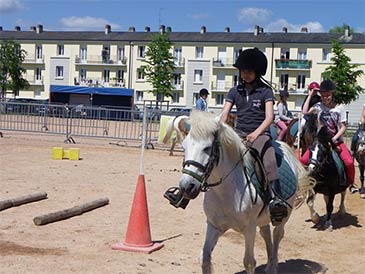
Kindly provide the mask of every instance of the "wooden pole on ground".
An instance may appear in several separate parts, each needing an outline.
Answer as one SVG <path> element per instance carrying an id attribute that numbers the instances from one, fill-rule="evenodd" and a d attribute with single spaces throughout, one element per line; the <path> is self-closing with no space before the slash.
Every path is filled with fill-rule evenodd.
<path id="1" fill-rule="evenodd" d="M 27 195 L 12 199 L 0 201 L 0 211 L 13 207 L 41 200 L 47 198 L 47 193 L 45 192 L 41 192 L 39 193 L 31 194 Z"/>
<path id="2" fill-rule="evenodd" d="M 110 202 L 108 198 L 102 198 L 97 200 L 67 209 L 58 211 L 51 213 L 35 217 L 33 221 L 35 225 L 44 225 L 49 223 L 58 221 L 66 219 L 74 216 L 84 214 L 82 213 L 90 211 L 92 210 L 106 205 Z"/>

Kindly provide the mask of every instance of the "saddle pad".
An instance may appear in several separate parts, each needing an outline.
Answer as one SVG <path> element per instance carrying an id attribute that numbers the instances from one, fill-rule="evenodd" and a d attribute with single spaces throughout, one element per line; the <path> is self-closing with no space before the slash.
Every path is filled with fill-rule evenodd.
<path id="1" fill-rule="evenodd" d="M 295 194 L 297 190 L 297 181 L 296 176 L 287 162 L 284 158 L 283 152 L 279 143 L 277 142 L 272 142 L 275 150 L 276 157 L 279 173 L 281 192 L 282 190 L 282 199 L 287 200 Z M 257 191 L 259 196 L 263 199 L 266 204 L 271 199 L 269 191 L 264 192 L 263 185 L 259 181 L 256 173 L 253 166 L 248 171 L 248 175 L 251 180 Z"/>
<path id="2" fill-rule="evenodd" d="M 343 161 L 342 160 L 336 151 L 332 150 L 332 157 L 336 165 L 336 166 L 338 173 L 342 175 L 342 180 L 341 182 L 345 185 L 347 184 L 347 180 L 346 173 L 344 167 Z"/>
<path id="3" fill-rule="evenodd" d="M 296 137 L 298 133 L 298 128 L 299 122 L 297 121 L 291 126 L 290 131 L 290 135 L 294 137 Z"/>

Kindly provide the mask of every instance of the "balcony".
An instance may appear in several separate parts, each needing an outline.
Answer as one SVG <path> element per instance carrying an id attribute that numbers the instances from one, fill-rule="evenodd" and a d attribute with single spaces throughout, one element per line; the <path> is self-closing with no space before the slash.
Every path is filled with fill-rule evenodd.
<path id="1" fill-rule="evenodd" d="M 211 86 L 211 91 L 214 92 L 227 92 L 235 85 L 230 81 L 212 81 Z"/>
<path id="2" fill-rule="evenodd" d="M 75 57 L 75 64 L 78 65 L 101 65 L 106 66 L 104 65 L 121 66 L 126 66 L 127 62 L 127 57 L 123 56 L 123 57 L 107 55 L 108 56 L 96 55 L 89 55 L 88 54 L 87 59 L 81 59 L 78 55 L 76 56 Z"/>
<path id="3" fill-rule="evenodd" d="M 179 91 L 184 89 L 184 81 L 182 80 L 181 79 L 180 83 L 173 83 L 173 85 L 176 91 Z"/>
<path id="4" fill-rule="evenodd" d="M 31 76 L 28 75 L 24 77 L 28 82 L 31 86 L 43 86 L 44 84 L 44 78 L 42 75 L 41 77 Z"/>
<path id="5" fill-rule="evenodd" d="M 233 58 L 213 58 L 213 68 L 233 68 L 234 60 Z"/>
<path id="6" fill-rule="evenodd" d="M 34 54 L 28 54 L 25 56 L 24 63 L 27 64 L 44 64 L 44 56 L 45 55 L 37 56 Z"/>
<path id="7" fill-rule="evenodd" d="M 311 60 L 307 60 L 289 59 L 275 59 L 275 68 L 278 69 L 291 70 L 289 69 L 300 70 L 308 70 L 312 68 L 312 62 Z"/>
<path id="8" fill-rule="evenodd" d="M 174 63 L 177 68 L 180 67 L 184 67 L 185 62 L 185 58 L 181 58 L 177 59 L 175 56 Z"/>

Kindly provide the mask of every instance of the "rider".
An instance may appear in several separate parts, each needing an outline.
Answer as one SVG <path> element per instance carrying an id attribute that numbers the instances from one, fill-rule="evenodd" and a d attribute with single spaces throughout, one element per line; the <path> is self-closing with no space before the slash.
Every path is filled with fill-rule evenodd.
<path id="1" fill-rule="evenodd" d="M 362 129 L 365 123 L 365 105 L 364 103 L 363 108 L 360 118 L 360 121 L 361 127 L 358 128 L 354 135 L 352 139 L 351 145 L 351 149 L 352 155 L 354 155 L 356 148 L 356 147 L 359 137 L 360 130 Z"/>
<path id="2" fill-rule="evenodd" d="M 309 105 L 309 109 L 310 108 L 314 105 L 319 102 L 321 102 L 321 98 L 318 94 L 314 94 L 311 98 Z M 313 91 L 319 91 L 320 86 L 317 82 L 313 81 L 308 86 L 309 93 L 311 93 Z M 307 120 L 309 119 L 309 115 L 304 115 L 300 125 L 301 129 L 301 133 L 305 125 Z M 304 101 L 302 105 L 302 112 L 305 102 L 309 96 L 310 95 L 307 95 L 304 100 Z"/>
<path id="3" fill-rule="evenodd" d="M 267 58 L 258 48 L 251 48 L 241 52 L 234 65 L 234 67 L 238 68 L 240 73 L 240 84 L 230 89 L 227 95 L 220 119 L 225 122 L 233 106 L 236 105 L 237 113 L 237 117 L 235 129 L 238 134 L 252 144 L 252 148 L 256 149 L 262 160 L 266 171 L 266 175 L 271 187 L 274 196 L 269 203 L 269 208 L 271 219 L 274 226 L 280 223 L 288 214 L 288 209 L 285 201 L 281 198 L 282 194 L 280 186 L 278 169 L 274 149 L 271 142 L 269 127 L 273 121 L 273 106 L 275 99 L 273 91 L 262 77 L 266 73 L 267 67 Z"/>
<path id="4" fill-rule="evenodd" d="M 287 90 L 280 90 L 280 99 L 278 102 L 277 109 L 277 113 L 275 116 L 275 124 L 279 127 L 280 131 L 280 132 L 277 139 L 281 141 L 284 137 L 287 131 L 287 126 L 292 120 L 289 116 L 288 108 L 287 104 L 287 100 L 289 96 L 289 94 Z"/>
<path id="5" fill-rule="evenodd" d="M 303 110 L 303 114 L 306 115 L 314 113 L 318 113 L 318 130 L 323 126 L 327 127 L 328 130 L 331 135 L 331 142 L 337 147 L 336 151 L 338 151 L 340 157 L 343 161 L 347 177 L 347 181 L 350 191 L 353 192 L 353 188 L 355 172 L 354 163 L 350 153 L 343 140 L 343 135 L 346 130 L 346 119 L 343 105 L 337 105 L 334 100 L 334 94 L 336 91 L 336 84 L 330 80 L 324 80 L 321 84 L 319 90 L 322 100 L 310 108 L 308 107 L 313 96 L 317 94 L 317 90 L 313 89 L 310 93 L 304 104 Z M 309 162 L 310 151 L 308 150 L 302 155 L 301 162 L 306 166 Z"/>

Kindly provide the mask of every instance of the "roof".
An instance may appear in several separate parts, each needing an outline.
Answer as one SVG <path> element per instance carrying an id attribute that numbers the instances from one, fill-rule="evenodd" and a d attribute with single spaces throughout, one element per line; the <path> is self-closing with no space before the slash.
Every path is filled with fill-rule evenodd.
<path id="1" fill-rule="evenodd" d="M 336 33 L 317 33 L 299 32 L 295 33 L 285 32 L 270 32 L 255 34 L 251 32 L 170 32 L 170 40 L 174 43 L 186 43 L 190 42 L 197 43 L 197 42 L 204 43 L 298 43 L 321 44 L 326 43 L 330 44 L 333 39 L 338 39 L 341 43 L 350 44 L 365 44 L 365 34 L 359 33 L 354 33 L 346 37 L 345 35 Z M 77 41 L 98 42 L 102 41 L 119 42 L 150 42 L 152 37 L 160 32 L 111 32 L 105 35 L 105 32 L 87 31 L 43 31 L 39 33 L 35 31 L 12 31 L 2 30 L 0 33 L 0 40 L 45 41 Z"/>

